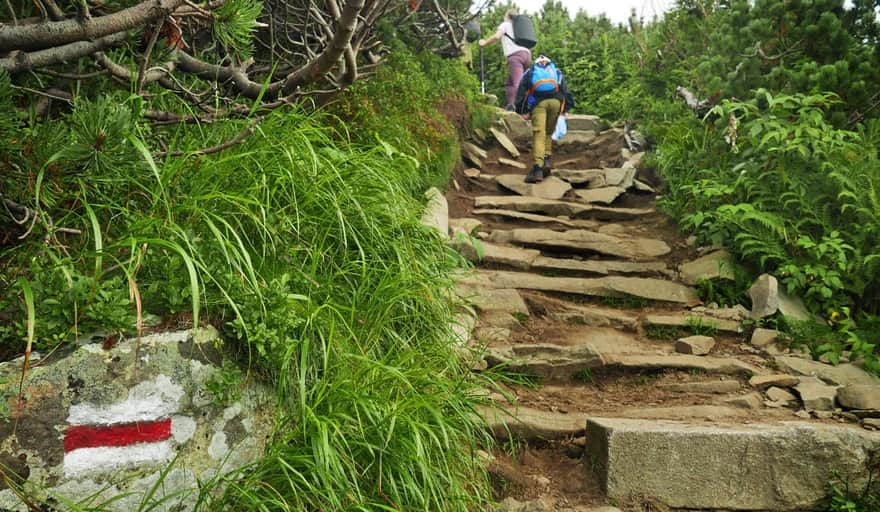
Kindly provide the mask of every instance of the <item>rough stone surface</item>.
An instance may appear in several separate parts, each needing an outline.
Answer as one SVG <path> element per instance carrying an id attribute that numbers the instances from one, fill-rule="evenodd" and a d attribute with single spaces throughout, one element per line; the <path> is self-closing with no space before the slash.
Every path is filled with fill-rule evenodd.
<path id="1" fill-rule="evenodd" d="M 502 110 L 499 113 L 502 119 L 503 124 L 506 128 L 508 136 L 514 144 L 520 148 L 526 148 L 530 146 L 532 137 L 531 124 L 516 113 Z"/>
<path id="2" fill-rule="evenodd" d="M 448 211 L 448 204 L 443 194 L 435 187 L 432 187 L 424 194 L 427 199 L 426 209 L 421 220 L 422 224 L 437 229 L 444 237 L 448 237 L 449 230 Z"/>
<path id="3" fill-rule="evenodd" d="M 606 275 L 611 273 L 634 274 L 655 274 L 662 273 L 667 270 L 666 264 L 661 261 L 634 262 L 609 260 L 579 260 L 564 258 L 555 258 L 539 256 L 532 263 L 532 268 L 537 269 L 560 270 L 569 270 Z"/>
<path id="4" fill-rule="evenodd" d="M 524 228 L 507 231 L 495 231 L 492 235 L 492 241 L 502 241 L 523 245 L 558 249 L 587 251 L 634 260 L 648 260 L 668 254 L 672 249 L 662 240 L 643 238 L 619 237 L 586 230 L 578 230 L 556 231 L 538 228 Z"/>
<path id="5" fill-rule="evenodd" d="M 497 159 L 499 164 L 505 165 L 519 169 L 527 169 L 528 167 L 527 165 L 515 160 L 510 159 L 501 157 Z M 497 176 L 496 179 L 497 182 Z"/>
<path id="6" fill-rule="evenodd" d="M 738 333 L 741 328 L 738 322 L 714 318 L 706 315 L 690 314 L 674 314 L 670 315 L 650 314 L 643 317 L 643 325 L 650 326 L 685 327 L 696 325 L 711 327 L 719 331 Z"/>
<path id="7" fill-rule="evenodd" d="M 495 436 L 500 439 L 506 439 L 512 436 L 517 439 L 536 440 L 541 439 L 550 440 L 566 438 L 584 431 L 588 415 L 580 413 L 556 413 L 523 406 L 508 406 L 494 410 L 486 409 L 486 415 L 488 426 Z"/>
<path id="8" fill-rule="evenodd" d="M 654 300 L 668 302 L 689 303 L 697 300 L 697 294 L 693 289 L 680 284 L 659 279 L 615 276 L 607 276 L 599 278 L 579 278 L 549 277 L 526 273 L 501 271 L 483 271 L 478 272 L 488 277 L 495 287 L 528 289 L 546 291 L 553 291 L 592 296 L 612 296 L 629 295 Z"/>
<path id="9" fill-rule="evenodd" d="M 701 279 L 719 279 L 734 280 L 734 275 L 733 262 L 728 251 L 716 251 L 681 265 L 679 269 L 682 281 L 687 284 L 694 285 Z"/>
<path id="10" fill-rule="evenodd" d="M 751 316 L 755 319 L 763 318 L 772 315 L 777 311 L 779 304 L 779 296 L 778 283 L 775 277 L 768 274 L 761 274 L 757 279 L 750 289 L 749 292 L 752 302 L 752 307 Z"/>
<path id="11" fill-rule="evenodd" d="M 812 315 L 808 311 L 800 298 L 789 296 L 784 290 L 780 290 L 778 297 L 778 308 L 780 313 L 784 316 L 793 318 L 797 320 L 804 321 L 814 319 Z"/>
<path id="12" fill-rule="evenodd" d="M 809 411 L 830 411 L 834 409 L 837 386 L 833 386 L 827 385 L 817 378 L 809 377 L 803 377 L 795 388 L 799 394 L 805 409 Z"/>
<path id="13" fill-rule="evenodd" d="M 514 314 L 519 314 L 528 315 L 529 311 L 527 306 L 518 292 L 514 289 L 496 289 L 474 288 L 471 293 L 463 296 L 481 312 L 488 311 L 502 311 Z"/>
<path id="14" fill-rule="evenodd" d="M 602 220 L 630 220 L 653 214 L 656 210 L 652 208 L 618 208 L 593 205 L 589 211 L 594 218 Z"/>
<path id="15" fill-rule="evenodd" d="M 632 182 L 634 187 L 637 191 L 649 193 L 654 193 L 655 189 L 650 185 L 640 180 L 636 179 Z"/>
<path id="16" fill-rule="evenodd" d="M 816 376 L 824 381 L 839 385 L 861 384 L 872 385 L 880 385 L 880 379 L 866 372 L 853 364 L 842 364 L 834 366 L 811 360 L 790 356 L 779 356 L 774 359 L 781 370 L 799 375 Z"/>
<path id="17" fill-rule="evenodd" d="M 757 410 L 763 408 L 763 400 L 760 394 L 754 392 L 734 397 L 724 400 L 724 402 L 730 405 L 746 409 Z"/>
<path id="18" fill-rule="evenodd" d="M 621 167 L 622 168 L 608 168 L 604 169 L 605 177 L 606 186 L 619 186 L 622 188 L 627 188 L 623 186 L 630 169 Z"/>
<path id="19" fill-rule="evenodd" d="M 837 395 L 838 402 L 844 407 L 848 409 L 871 410 L 880 410 L 880 384 L 876 385 L 848 385 L 839 389 Z"/>
<path id="20" fill-rule="evenodd" d="M 576 190 L 576 195 L 586 202 L 591 203 L 610 204 L 626 191 L 625 189 L 614 186 L 584 190 Z"/>
<path id="21" fill-rule="evenodd" d="M 715 344 L 714 338 L 707 336 L 688 336 L 690 337 L 681 338 L 677 340 L 674 347 L 676 352 L 684 354 L 703 355 L 709 354 L 709 353 Z"/>
<path id="22" fill-rule="evenodd" d="M 475 262 L 494 263 L 506 265 L 525 270 L 529 269 L 534 261 L 541 254 L 538 250 L 499 245 L 488 242 L 480 242 L 478 246 L 470 239 L 456 241 L 455 245 L 461 254 L 465 256 L 469 261 Z"/>
<path id="23" fill-rule="evenodd" d="M 567 227 L 591 229 L 597 227 L 597 222 L 591 220 L 577 219 L 575 220 L 563 219 L 558 216 L 554 217 L 537 214 L 526 213 L 513 210 L 495 209 L 476 209 L 471 212 L 475 215 L 492 215 L 539 223 L 557 223 Z"/>
<path id="24" fill-rule="evenodd" d="M 573 130 L 569 129 L 565 137 L 556 143 L 556 146 L 560 149 L 564 151 L 571 148 L 579 148 L 587 145 L 594 141 L 597 137 L 596 132 L 587 130 L 582 131 L 580 130 Z"/>
<path id="25" fill-rule="evenodd" d="M 694 382 L 666 384 L 662 384 L 657 387 L 665 390 L 678 393 L 692 393 L 715 394 L 725 394 L 737 392 L 741 389 L 741 384 L 735 380 L 720 380 L 716 381 Z"/>
<path id="26" fill-rule="evenodd" d="M 520 153 L 510 138 L 501 131 L 493 127 L 489 129 L 491 133 L 502 147 L 514 158 L 519 158 Z"/>
<path id="27" fill-rule="evenodd" d="M 539 212 L 551 215 L 566 215 L 572 217 L 591 211 L 593 209 L 589 204 L 584 204 L 538 198 L 522 196 L 480 196 L 475 198 L 474 205 L 475 208 L 484 208 L 507 209 L 530 213 Z"/>
<path id="28" fill-rule="evenodd" d="M 787 403 L 796 401 L 797 397 L 784 389 L 775 386 L 767 389 L 765 393 L 768 398 L 774 402 L 778 402 Z"/>
<path id="29" fill-rule="evenodd" d="M 762 348 L 775 343 L 778 341 L 780 333 L 776 330 L 760 328 L 756 328 L 753 332 L 750 341 L 752 345 Z"/>
<path id="30" fill-rule="evenodd" d="M 570 183 L 561 180 L 553 176 L 549 176 L 539 183 L 525 183 L 523 174 L 504 174 L 496 176 L 496 183 L 505 188 L 524 196 L 537 197 L 546 199 L 557 200 L 563 197 L 567 191 L 572 188 Z"/>
<path id="31" fill-rule="evenodd" d="M 599 116 L 583 114 L 569 114 L 567 120 L 568 128 L 572 130 L 583 131 L 590 131 L 599 132 L 605 129 L 608 126 L 602 122 Z"/>
<path id="32" fill-rule="evenodd" d="M 538 375 L 551 380 L 569 380 L 579 371 L 602 366 L 604 362 L 602 357 L 596 349 L 589 343 L 573 346 L 564 346 L 536 343 L 494 347 L 489 347 L 486 352 L 485 358 L 489 366 L 505 365 L 505 369 L 512 371 Z"/>
<path id="33" fill-rule="evenodd" d="M 837 470 L 859 482 L 864 482 L 867 476 L 866 465 L 870 451 L 880 447 L 880 436 L 856 428 L 808 424 L 800 422 L 786 422 L 779 424 L 750 424 L 733 427 L 651 420 L 592 418 L 587 422 L 588 460 L 593 460 L 602 485 L 611 500 L 624 500 L 633 495 L 649 496 L 670 507 L 687 509 L 786 510 L 815 509 L 827 495 L 828 475 Z"/>
<path id="34" fill-rule="evenodd" d="M 181 502 L 183 509 L 192 506 L 195 496 L 175 498 L 173 494 L 197 487 L 195 482 L 258 460 L 274 421 L 274 393 L 251 380 L 240 385 L 225 399 L 209 394 L 209 383 L 221 377 L 224 355 L 216 347 L 219 338 L 214 328 L 149 335 L 137 340 L 124 338 L 109 350 L 86 340 L 72 347 L 66 356 L 43 361 L 35 356 L 23 384 L 24 405 L 11 408 L 0 421 L 0 461 L 17 460 L 21 466 L 6 469 L 8 477 L 23 477 L 25 490 L 43 498 L 48 493 L 75 501 L 96 494 L 99 502 L 118 495 L 123 497 L 109 505 L 111 510 L 134 511 L 163 469 L 169 471 L 154 500 L 169 496 L 169 504 Z M 97 445 L 67 445 L 76 439 L 75 429 L 124 424 L 134 422 L 166 422 L 171 432 L 140 444 L 118 447 L 112 456 Z M 17 385 L 4 387 L 3 403 L 16 404 L 22 360 L 0 364 L 0 378 Z M 0 490 L 0 510 L 28 510 L 10 489 Z M 108 444 L 123 440 L 125 435 L 108 433 Z M 176 458 L 173 468 L 167 467 Z"/>
<path id="35" fill-rule="evenodd" d="M 757 368 L 736 359 L 728 358 L 699 356 L 678 354 L 668 355 L 613 354 L 603 358 L 607 366 L 619 366 L 623 368 L 642 369 L 667 369 L 696 370 L 708 373 L 728 374 L 732 375 L 739 374 L 752 375 L 758 372 Z"/>
<path id="36" fill-rule="evenodd" d="M 749 380 L 749 384 L 753 387 L 762 390 L 773 386 L 787 388 L 796 386 L 799 382 L 801 378 L 785 374 L 774 374 L 772 375 L 756 375 Z"/>
<path id="37" fill-rule="evenodd" d="M 450 234 L 454 237 L 460 233 L 469 236 L 481 229 L 483 224 L 480 220 L 471 218 L 451 218 L 449 220 Z"/>
<path id="38" fill-rule="evenodd" d="M 598 186 L 604 186 L 605 184 L 604 178 L 605 174 L 604 170 L 600 169 L 574 170 L 570 169 L 554 169 L 553 172 L 555 176 L 572 184 L 598 184 Z"/>

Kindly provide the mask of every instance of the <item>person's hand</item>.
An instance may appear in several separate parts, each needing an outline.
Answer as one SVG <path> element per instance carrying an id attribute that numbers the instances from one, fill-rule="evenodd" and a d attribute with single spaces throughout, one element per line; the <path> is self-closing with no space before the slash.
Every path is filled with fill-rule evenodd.
<path id="1" fill-rule="evenodd" d="M 530 118 L 530 113 L 524 113 L 526 114 L 522 114 L 522 118 L 525 120 L 529 120 Z"/>
<path id="2" fill-rule="evenodd" d="M 479 39 L 478 44 L 481 48 L 482 47 L 486 45 L 486 40 L 484 39 Z"/>

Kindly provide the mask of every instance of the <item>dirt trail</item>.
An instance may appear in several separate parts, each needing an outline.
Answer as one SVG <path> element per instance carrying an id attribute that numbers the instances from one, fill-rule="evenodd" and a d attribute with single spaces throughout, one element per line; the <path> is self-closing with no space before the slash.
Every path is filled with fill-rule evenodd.
<path id="1" fill-rule="evenodd" d="M 528 376 L 491 397 L 512 415 L 498 419 L 497 437 L 503 440 L 490 465 L 502 511 L 587 511 L 610 503 L 625 510 L 666 510 L 649 496 L 609 501 L 585 451 L 584 422 L 589 417 L 665 419 L 717 425 L 800 419 L 838 423 L 842 417 L 831 412 L 809 415 L 797 397 L 769 396 L 748 382 L 753 375 L 780 373 L 773 354 L 791 355 L 777 343 L 759 347 L 750 343 L 751 331 L 741 326 L 748 312 L 743 308 L 718 310 L 701 303 L 693 286 L 684 284 L 678 267 L 714 251 L 690 245 L 667 217 L 655 210 L 656 188 L 663 186 L 651 171 L 641 166 L 640 155 L 627 152 L 622 129 L 569 132 L 576 139 L 555 153 L 552 177 L 539 186 L 525 187 L 518 184 L 528 171 L 498 162 L 504 158 L 530 164 L 530 154 L 514 136 L 517 130 L 509 129 L 522 154 L 516 159 L 490 136 L 479 145 L 487 151 L 478 176 L 476 168 L 456 171 L 446 193 L 453 239 L 475 261 L 476 273 L 461 283 L 462 294 L 472 301 L 478 316 L 470 344 L 485 347 L 488 366 L 503 365 L 508 372 Z M 715 342 L 706 355 L 687 354 L 691 349 L 675 341 L 696 334 L 709 335 Z M 621 194 L 607 204 L 586 202 L 594 194 Z M 481 242 L 470 242 L 456 231 L 466 231 Z M 623 175 L 624 181 L 613 191 L 610 182 Z M 517 180 L 502 175 L 519 174 Z"/>

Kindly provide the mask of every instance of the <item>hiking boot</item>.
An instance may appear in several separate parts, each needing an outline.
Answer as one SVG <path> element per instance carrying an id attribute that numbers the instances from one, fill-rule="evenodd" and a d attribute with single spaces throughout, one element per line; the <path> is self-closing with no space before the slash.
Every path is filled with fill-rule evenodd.
<path id="1" fill-rule="evenodd" d="M 511 111 L 511 112 L 515 111 L 515 108 L 513 104 L 507 104 L 505 108 L 506 111 Z"/>
<path id="2" fill-rule="evenodd" d="M 543 162 L 543 166 L 542 171 L 545 178 L 551 175 L 551 158 L 549 155 L 545 156 L 544 157 Z"/>
<path id="3" fill-rule="evenodd" d="M 542 167 L 536 164 L 525 178 L 525 183 L 537 183 L 542 181 L 544 177 L 543 171 Z"/>

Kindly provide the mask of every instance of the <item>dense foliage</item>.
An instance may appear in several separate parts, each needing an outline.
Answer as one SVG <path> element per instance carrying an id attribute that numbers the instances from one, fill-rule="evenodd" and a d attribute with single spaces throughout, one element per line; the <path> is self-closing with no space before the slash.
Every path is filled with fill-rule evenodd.
<path id="1" fill-rule="evenodd" d="M 458 103 L 464 113 L 479 87 L 456 61 L 410 55 L 401 49 L 378 78 L 338 97 L 326 113 L 307 115 L 297 108 L 268 114 L 250 137 L 218 154 L 204 155 L 194 150 L 241 132 L 251 120 L 228 120 L 205 124 L 154 125 L 143 121 L 141 97 L 127 94 L 83 94 L 57 118 L 30 117 L 16 112 L 23 94 L 0 76 L 0 136 L 4 169 L 0 183 L 12 219 L 29 219 L 3 236 L 0 257 L 0 342 L 7 354 L 19 355 L 31 340 L 38 350 L 48 350 L 81 334 L 141 331 L 143 322 L 155 317 L 163 328 L 210 322 L 221 328 L 231 353 L 255 375 L 276 384 L 284 413 L 265 460 L 223 485 L 225 493 L 212 508 L 250 510 L 471 510 L 471 504 L 486 498 L 488 484 L 474 452 L 476 443 L 489 443 L 473 409 L 480 401 L 474 376 L 456 359 L 451 330 L 455 311 L 450 274 L 461 262 L 436 232 L 419 224 L 426 186 L 446 181 L 457 146 L 455 126 L 437 109 Z M 448 89 L 433 88 L 437 75 L 446 77 Z M 154 96 L 153 103 L 174 99 Z"/>

